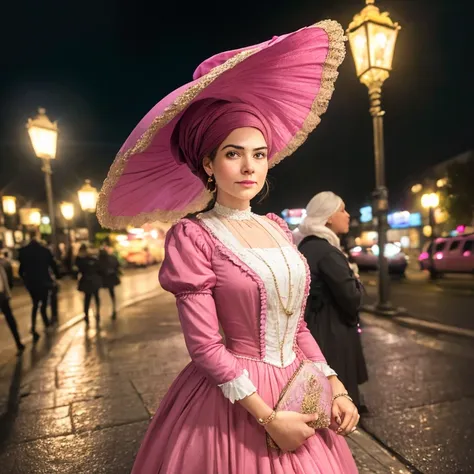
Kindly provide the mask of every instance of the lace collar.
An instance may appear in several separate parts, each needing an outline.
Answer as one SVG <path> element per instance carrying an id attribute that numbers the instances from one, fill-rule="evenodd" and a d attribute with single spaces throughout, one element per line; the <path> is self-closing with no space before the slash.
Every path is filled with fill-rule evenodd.
<path id="1" fill-rule="evenodd" d="M 216 202 L 213 209 L 212 209 L 214 213 L 221 217 L 232 220 L 247 220 L 251 219 L 252 215 L 251 208 L 244 210 L 233 209 L 222 205 Z"/>

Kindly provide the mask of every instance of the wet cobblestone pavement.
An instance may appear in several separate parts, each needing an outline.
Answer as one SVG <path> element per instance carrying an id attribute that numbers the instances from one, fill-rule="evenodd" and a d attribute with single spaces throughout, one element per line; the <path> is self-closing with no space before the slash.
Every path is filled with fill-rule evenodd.
<path id="1" fill-rule="evenodd" d="M 363 386 L 363 392 L 370 412 L 362 418 L 362 426 L 424 474 L 474 474 L 474 345 L 472 340 L 437 334 L 429 334 L 398 326 L 387 319 L 364 314 L 362 320 L 364 324 L 363 339 L 365 353 L 369 370 L 369 382 Z"/>
<path id="2" fill-rule="evenodd" d="M 177 374 L 189 361 L 175 310 L 174 299 L 165 293 L 122 310 L 117 321 L 104 321 L 99 329 L 92 324 L 88 331 L 81 323 L 56 336 L 42 339 L 34 352 L 29 348 L 18 362 L 4 366 L 0 375 L 0 472 L 16 474 L 121 474 L 129 473 L 151 416 Z M 363 432 L 356 432 L 349 441 L 361 473 L 408 473 L 398 461 Z"/>

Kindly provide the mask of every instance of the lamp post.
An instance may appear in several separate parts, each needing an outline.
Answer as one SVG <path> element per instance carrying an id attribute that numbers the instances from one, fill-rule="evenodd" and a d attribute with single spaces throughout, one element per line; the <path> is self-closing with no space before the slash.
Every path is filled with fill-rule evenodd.
<path id="1" fill-rule="evenodd" d="M 81 208 L 84 211 L 89 235 L 89 241 L 92 242 L 92 227 L 89 214 L 95 213 L 97 204 L 98 196 L 98 192 L 96 188 L 91 185 L 91 181 L 87 179 L 82 187 L 78 191 L 78 196 Z"/>
<path id="2" fill-rule="evenodd" d="M 61 202 L 60 207 L 61 213 L 63 217 L 66 222 L 66 228 L 68 236 L 68 242 L 70 246 L 71 242 L 70 231 L 71 231 L 70 226 L 75 214 L 75 211 L 73 203 L 69 202 Z"/>
<path id="3" fill-rule="evenodd" d="M 383 311 L 393 310 L 390 300 L 388 264 L 385 254 L 387 239 L 388 192 L 385 180 L 385 168 L 383 122 L 384 112 L 381 107 L 381 95 L 383 82 L 389 77 L 399 26 L 390 19 L 388 12 L 381 13 L 374 4 L 376 0 L 366 0 L 366 6 L 359 13 L 355 15 L 347 30 L 351 49 L 355 64 L 357 75 L 361 83 L 365 84 L 368 88 L 370 104 L 370 112 L 373 122 L 375 168 L 376 188 L 373 194 L 374 200 L 374 208 L 377 219 L 377 225 L 379 250 L 379 280 L 377 309 Z"/>
<path id="4" fill-rule="evenodd" d="M 63 217 L 66 222 L 67 241 L 68 247 L 66 254 L 66 259 L 65 259 L 69 272 L 72 272 L 72 257 L 73 253 L 72 250 L 71 227 L 71 223 L 74 217 L 75 213 L 74 204 L 70 202 L 66 202 L 62 201 L 60 205 L 60 210 Z"/>
<path id="5" fill-rule="evenodd" d="M 2 198 L 2 206 L 4 225 L 7 229 L 9 226 L 11 223 L 14 231 L 15 229 L 15 224 L 13 216 L 15 216 L 17 211 L 16 202 L 16 197 L 4 195 Z M 1 218 L 1 212 L 0 215 Z"/>
<path id="6" fill-rule="evenodd" d="M 8 196 L 4 195 L 3 197 L 2 195 L 2 206 L 4 214 L 7 215 L 11 216 L 16 214 L 16 197 L 12 196 Z"/>
<path id="7" fill-rule="evenodd" d="M 434 252 L 435 230 L 435 218 L 434 214 L 435 210 L 439 205 L 439 198 L 438 194 L 434 193 L 427 193 L 422 195 L 421 200 L 421 204 L 423 208 L 428 210 L 429 225 L 430 229 L 431 249 L 429 252 L 430 274 L 431 279 L 435 279 L 436 275 L 434 268 L 434 263 L 433 256 Z"/>
<path id="8" fill-rule="evenodd" d="M 33 148 L 37 157 L 42 160 L 43 165 L 42 170 L 44 174 L 49 216 L 51 225 L 51 242 L 55 256 L 58 253 L 56 227 L 56 220 L 51 175 L 52 175 L 51 162 L 56 156 L 58 133 L 58 129 L 57 122 L 51 122 L 47 116 L 45 108 L 39 108 L 37 116 L 33 119 L 30 118 L 26 124 Z"/>

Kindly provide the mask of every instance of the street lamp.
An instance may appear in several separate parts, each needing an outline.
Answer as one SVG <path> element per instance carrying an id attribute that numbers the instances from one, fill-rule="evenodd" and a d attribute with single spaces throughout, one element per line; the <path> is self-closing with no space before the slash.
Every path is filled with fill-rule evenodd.
<path id="1" fill-rule="evenodd" d="M 40 209 L 36 208 L 19 208 L 20 219 L 20 223 L 25 226 L 33 226 L 38 227 L 41 223 L 41 213 Z"/>
<path id="2" fill-rule="evenodd" d="M 91 185 L 91 181 L 87 179 L 82 187 L 78 191 L 78 196 L 81 208 L 84 211 L 89 235 L 89 239 L 92 243 L 92 228 L 89 214 L 95 213 L 97 204 L 98 196 L 98 192 L 96 188 Z"/>
<path id="3" fill-rule="evenodd" d="M 66 228 L 67 238 L 68 250 L 66 254 L 65 262 L 69 271 L 72 272 L 72 243 L 71 230 L 70 226 L 75 214 L 74 204 L 70 202 L 66 202 L 62 201 L 60 205 L 60 210 L 62 215 L 66 222 Z"/>
<path id="4" fill-rule="evenodd" d="M 389 77 L 399 26 L 390 19 L 388 12 L 381 13 L 374 4 L 376 0 L 366 0 L 366 6 L 359 13 L 355 15 L 347 30 L 358 78 L 368 89 L 370 104 L 370 112 L 373 122 L 376 188 L 373 194 L 374 200 L 374 207 L 377 218 L 378 241 L 379 247 L 379 283 L 377 309 L 383 311 L 393 310 L 389 300 L 389 284 L 388 263 L 385 256 L 388 204 L 388 192 L 385 182 L 385 168 L 383 122 L 384 112 L 381 107 L 381 95 L 383 82 Z"/>
<path id="5" fill-rule="evenodd" d="M 11 216 L 16 214 L 16 197 L 12 196 L 2 196 L 2 206 L 4 214 L 7 215 Z"/>
<path id="6" fill-rule="evenodd" d="M 433 258 L 434 252 L 435 230 L 435 218 L 434 213 L 439 204 L 439 198 L 438 194 L 434 193 L 427 193 L 422 195 L 421 200 L 421 204 L 423 208 L 428 210 L 429 223 L 431 244 L 431 250 L 429 251 L 430 273 L 431 278 L 434 279 L 437 273 L 434 270 L 434 265 Z"/>
<path id="7" fill-rule="evenodd" d="M 56 158 L 57 143 L 58 135 L 58 129 L 57 122 L 51 122 L 47 116 L 45 108 L 39 108 L 37 116 L 33 119 L 29 118 L 26 124 L 33 148 L 37 157 L 42 160 L 43 165 L 42 170 L 44 173 L 49 215 L 51 223 L 51 242 L 56 256 L 58 251 L 57 245 L 56 224 L 54 202 L 53 192 L 51 178 L 52 173 L 51 164 L 51 160 Z"/>
<path id="8" fill-rule="evenodd" d="M 69 202 L 61 202 L 60 207 L 61 213 L 65 220 L 67 221 L 71 221 L 74 217 L 75 212 L 73 203 Z"/>
<path id="9" fill-rule="evenodd" d="M 435 193 L 428 193 L 421 196 L 421 204 L 423 208 L 428 210 L 429 225 L 430 233 L 429 238 L 430 236 L 431 244 L 429 253 L 430 275 L 431 279 L 436 279 L 436 273 L 434 269 L 434 244 L 436 236 L 435 235 L 435 217 L 434 213 L 439 204 L 439 196 Z"/>

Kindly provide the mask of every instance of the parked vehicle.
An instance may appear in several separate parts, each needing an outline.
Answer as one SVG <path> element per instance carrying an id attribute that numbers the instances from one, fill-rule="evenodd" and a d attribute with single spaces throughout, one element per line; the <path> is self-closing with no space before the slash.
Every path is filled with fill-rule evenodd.
<path id="1" fill-rule="evenodd" d="M 378 270 L 378 264 L 379 246 L 375 244 L 370 246 L 357 246 L 350 249 L 349 253 L 352 261 L 358 265 L 360 271 Z M 400 245 L 392 242 L 386 243 L 385 251 L 385 255 L 388 261 L 389 273 L 396 274 L 402 276 L 404 275 L 408 264 L 408 257 L 402 250 Z"/>
<path id="2" fill-rule="evenodd" d="M 423 248 L 418 259 L 421 270 L 427 270 L 435 277 L 441 276 L 445 273 L 474 273 L 474 234 L 467 234 L 454 237 L 438 238 L 434 242 L 427 242 Z"/>

